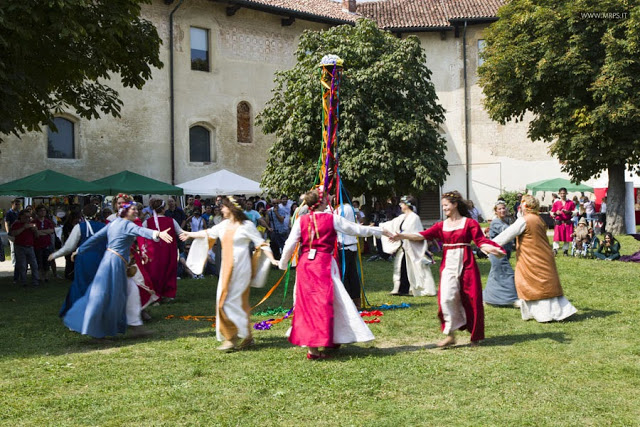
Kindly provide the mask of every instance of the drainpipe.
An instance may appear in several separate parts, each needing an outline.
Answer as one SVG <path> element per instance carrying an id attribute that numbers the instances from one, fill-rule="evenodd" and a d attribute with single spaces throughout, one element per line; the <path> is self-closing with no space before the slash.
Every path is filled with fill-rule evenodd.
<path id="1" fill-rule="evenodd" d="M 469 170 L 470 166 L 469 151 L 469 141 L 468 137 L 469 129 L 468 106 L 468 93 L 467 70 L 467 60 L 466 45 L 467 41 L 466 37 L 467 25 L 467 20 L 464 21 L 463 42 L 463 70 L 464 92 L 464 124 L 465 134 L 464 138 L 465 150 L 465 159 L 466 181 L 466 199 L 470 199 L 470 175 Z"/>
<path id="2" fill-rule="evenodd" d="M 169 18 L 169 36 L 170 62 L 169 67 L 170 77 L 170 148 L 171 170 L 171 184 L 175 186 L 175 120 L 174 115 L 175 111 L 174 90 L 174 33 L 173 35 L 174 22 L 173 18 L 176 11 L 182 4 L 184 0 L 180 0 L 173 10 L 171 12 Z"/>

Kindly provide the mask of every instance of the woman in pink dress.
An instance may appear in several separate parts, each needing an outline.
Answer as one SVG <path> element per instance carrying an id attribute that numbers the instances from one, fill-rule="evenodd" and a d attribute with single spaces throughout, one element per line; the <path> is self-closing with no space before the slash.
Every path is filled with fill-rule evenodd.
<path id="1" fill-rule="evenodd" d="M 484 337 L 484 317 L 481 278 L 470 245 L 472 241 L 485 253 L 500 257 L 506 254 L 503 248 L 485 237 L 478 223 L 470 217 L 466 203 L 458 191 L 443 193 L 442 200 L 442 210 L 447 219 L 420 233 L 400 233 L 393 236 L 393 240 L 406 239 L 419 241 L 435 239 L 443 242 L 443 258 L 440 270 L 440 284 L 438 292 L 438 315 L 441 321 L 441 331 L 448 336 L 436 344 L 440 347 L 447 347 L 455 344 L 455 331 L 467 329 L 471 334 L 471 343 L 476 346 Z"/>
<path id="2" fill-rule="evenodd" d="M 164 216 L 166 208 L 166 204 L 164 200 L 160 199 L 155 199 L 149 204 L 153 212 L 153 216 L 144 221 L 143 226 L 150 229 L 159 231 L 169 229 L 169 234 L 173 239 L 172 243 L 145 241 L 144 251 L 148 258 L 145 268 L 152 288 L 158 297 L 165 300 L 172 300 L 176 298 L 177 284 L 177 261 L 178 257 L 177 242 L 177 237 L 184 232 L 173 218 Z"/>
<path id="3" fill-rule="evenodd" d="M 326 358 L 325 354 L 319 351 L 319 347 L 333 347 L 337 344 L 372 341 L 374 336 L 359 315 L 341 281 L 338 266 L 333 255 L 336 246 L 337 232 L 355 236 L 368 237 L 374 235 L 379 238 L 382 233 L 379 227 L 367 227 L 350 222 L 339 216 L 324 211 L 327 205 L 326 197 L 321 197 L 318 191 L 314 190 L 305 194 L 304 200 L 309 209 L 309 213 L 300 217 L 293 225 L 289 236 L 285 244 L 279 264 L 280 269 L 285 270 L 296 247 L 300 241 L 300 253 L 296 271 L 295 301 L 293 311 L 292 327 L 289 340 L 292 344 L 308 348 L 307 359 Z"/>

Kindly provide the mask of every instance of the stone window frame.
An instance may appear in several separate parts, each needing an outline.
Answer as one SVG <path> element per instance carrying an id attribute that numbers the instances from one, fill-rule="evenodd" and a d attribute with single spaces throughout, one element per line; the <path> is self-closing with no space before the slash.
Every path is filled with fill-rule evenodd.
<path id="1" fill-rule="evenodd" d="M 198 71 L 210 73 L 212 68 L 211 60 L 212 56 L 212 48 L 211 31 L 210 29 L 195 25 L 189 26 L 189 43 L 190 65 L 190 70 L 194 71 Z M 200 30 L 205 32 L 205 37 L 207 45 L 207 51 L 206 49 L 207 59 L 207 69 L 205 70 L 193 68 L 193 58 L 191 52 L 192 50 L 191 30 Z"/>
<path id="2" fill-rule="evenodd" d="M 80 118 L 68 113 L 56 113 L 52 119 L 52 120 L 59 119 L 63 119 L 69 121 L 73 126 L 72 136 L 73 152 L 73 157 L 67 158 L 49 157 L 49 148 L 48 144 L 49 140 L 49 135 L 52 130 L 50 126 L 46 126 L 44 134 L 45 138 L 44 150 L 47 161 L 65 162 L 75 161 L 81 159 L 80 141 L 79 136 Z"/>
<path id="3" fill-rule="evenodd" d="M 250 102 L 246 100 L 240 100 L 236 105 L 236 140 L 238 144 L 245 145 L 249 145 L 253 144 L 253 138 L 254 134 L 253 129 L 254 127 L 253 108 Z M 241 105 L 246 105 L 248 108 L 248 116 L 247 121 L 248 131 L 248 135 L 246 139 L 242 140 L 240 135 L 241 123 L 240 112 L 239 110 Z"/>
<path id="4" fill-rule="evenodd" d="M 187 131 L 187 136 L 186 153 L 187 163 L 191 166 L 204 166 L 218 163 L 218 148 L 216 143 L 217 139 L 217 128 L 210 123 L 201 121 L 198 121 L 193 123 L 189 124 Z M 191 161 L 191 143 L 190 130 L 195 127 L 201 127 L 209 132 L 209 162 L 197 161 Z"/>
<path id="5" fill-rule="evenodd" d="M 486 45 L 486 43 L 485 39 L 478 39 L 476 43 L 477 53 L 477 67 L 480 67 L 484 62 L 484 60 L 480 56 Z"/>

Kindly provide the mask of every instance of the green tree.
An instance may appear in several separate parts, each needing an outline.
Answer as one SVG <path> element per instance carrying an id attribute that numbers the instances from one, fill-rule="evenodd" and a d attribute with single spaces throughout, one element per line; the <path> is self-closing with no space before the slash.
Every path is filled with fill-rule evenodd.
<path id="1" fill-rule="evenodd" d="M 52 119 L 54 112 L 71 108 L 83 118 L 97 118 L 102 113 L 118 116 L 122 105 L 116 90 L 106 85 L 109 79 L 118 75 L 125 87 L 141 88 L 151 76 L 151 67 L 163 67 L 159 57 L 160 39 L 152 23 L 140 17 L 140 4 L 151 2 L 147 0 L 0 0 L 0 135 L 37 130 L 44 124 L 53 125 Z"/>
<path id="2" fill-rule="evenodd" d="M 624 167 L 637 170 L 640 163 L 640 95 L 640 4 L 630 0 L 512 0 L 499 9 L 499 21 L 489 27 L 485 33 L 486 46 L 483 56 L 486 62 L 479 68 L 480 82 L 486 96 L 485 105 L 492 119 L 502 123 L 512 120 L 522 120 L 526 112 L 534 113 L 528 131 L 530 139 L 550 142 L 550 152 L 562 162 L 562 167 L 575 181 L 586 180 L 608 170 L 609 182 L 607 216 L 608 229 L 615 233 L 624 233 Z"/>
<path id="3" fill-rule="evenodd" d="M 296 54 L 297 63 L 292 69 L 276 73 L 273 97 L 257 119 L 266 134 L 275 134 L 276 140 L 269 152 L 266 169 L 262 179 L 262 186 L 276 192 L 295 194 L 308 190 L 313 184 L 322 140 L 322 92 L 319 67 L 320 59 L 327 54 L 336 54 L 344 60 L 344 70 L 340 88 L 339 145 L 341 179 L 352 194 L 386 195 L 421 191 L 441 185 L 448 173 L 445 157 L 446 142 L 436 128 L 444 119 L 444 109 L 438 104 L 434 87 L 430 80 L 431 71 L 425 65 L 426 57 L 418 39 L 414 37 L 400 39 L 387 32 L 379 30 L 373 22 L 362 19 L 354 26 L 338 26 L 322 32 L 307 31 L 302 34 Z"/>

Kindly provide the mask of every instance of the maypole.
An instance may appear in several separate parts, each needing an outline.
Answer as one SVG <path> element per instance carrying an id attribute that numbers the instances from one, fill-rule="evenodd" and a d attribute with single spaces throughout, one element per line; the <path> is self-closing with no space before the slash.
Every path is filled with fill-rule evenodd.
<path id="1" fill-rule="evenodd" d="M 343 60 L 335 55 L 325 55 L 320 62 L 323 108 L 322 134 L 323 138 L 321 152 L 319 162 L 319 168 L 314 187 L 321 186 L 325 194 L 329 194 L 336 190 L 336 194 L 339 194 L 338 146 L 339 89 L 342 72 Z"/>

